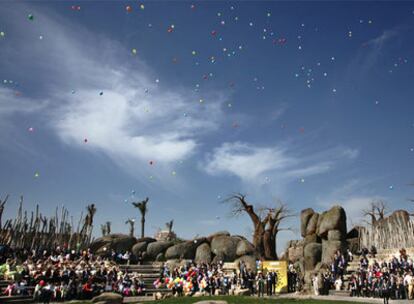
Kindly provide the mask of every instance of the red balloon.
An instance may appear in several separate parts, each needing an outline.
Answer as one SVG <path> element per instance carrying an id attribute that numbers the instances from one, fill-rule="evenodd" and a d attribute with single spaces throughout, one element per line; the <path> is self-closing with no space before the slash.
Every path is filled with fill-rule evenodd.
<path id="1" fill-rule="evenodd" d="M 126 6 L 126 11 L 129 12 L 127 13 L 132 12 L 132 7 L 130 6 Z"/>

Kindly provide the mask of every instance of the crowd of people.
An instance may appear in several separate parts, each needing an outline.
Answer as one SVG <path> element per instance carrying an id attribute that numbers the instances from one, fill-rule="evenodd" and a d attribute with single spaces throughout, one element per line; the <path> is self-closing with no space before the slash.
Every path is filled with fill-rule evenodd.
<path id="1" fill-rule="evenodd" d="M 170 267 L 165 263 L 161 275 L 154 283 L 154 287 L 158 289 L 163 288 L 171 289 L 174 295 L 193 295 L 198 292 L 209 295 L 231 295 L 243 290 L 249 290 L 248 294 L 262 296 L 266 295 L 270 296 L 276 293 L 276 288 L 278 281 L 278 274 L 274 271 L 269 271 L 265 273 L 261 271 L 256 272 L 256 269 L 248 269 L 245 263 L 241 262 L 238 270 L 234 269 L 231 271 L 224 271 L 222 262 L 215 264 L 203 264 L 187 263 L 180 266 Z"/>
<path id="2" fill-rule="evenodd" d="M 66 250 L 58 247 L 51 251 L 44 250 L 40 252 L 25 250 L 17 250 L 7 257 L 3 257 L 3 262 L 0 266 L 0 279 L 6 280 L 10 282 L 4 291 L 2 295 L 30 295 L 39 301 L 46 303 L 50 301 L 60 301 L 76 299 L 90 299 L 94 296 L 104 291 L 111 291 L 119 293 L 125 296 L 138 295 L 144 292 L 144 284 L 141 277 L 120 270 L 118 264 L 127 262 L 125 253 L 120 255 L 109 252 L 106 258 L 93 255 L 89 250 L 84 251 Z"/>
<path id="3" fill-rule="evenodd" d="M 389 260 L 380 261 L 376 259 L 376 252 L 375 247 L 368 251 L 365 247 L 361 252 L 358 268 L 347 278 L 347 284 L 344 283 L 345 279 L 344 276 L 347 272 L 347 266 L 353 259 L 353 254 L 349 251 L 344 255 L 338 251 L 335 255 L 329 270 L 323 274 L 320 283 L 320 279 L 316 274 L 313 278 L 314 294 L 328 294 L 330 289 L 349 291 L 351 296 L 356 297 L 384 298 L 384 303 L 388 303 L 389 299 L 414 299 L 414 264 L 412 259 L 408 257 L 404 249 L 400 250 L 400 254 L 398 258 L 394 256 Z"/>

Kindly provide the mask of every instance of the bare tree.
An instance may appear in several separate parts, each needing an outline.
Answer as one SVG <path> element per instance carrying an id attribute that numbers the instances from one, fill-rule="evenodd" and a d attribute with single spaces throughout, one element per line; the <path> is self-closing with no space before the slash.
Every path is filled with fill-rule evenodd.
<path id="1" fill-rule="evenodd" d="M 105 224 L 102 224 L 101 227 L 102 236 L 106 236 L 107 234 L 107 228 Z"/>
<path id="2" fill-rule="evenodd" d="M 289 228 L 284 228 L 280 227 L 281 223 L 287 218 L 295 215 L 288 209 L 286 205 L 280 202 L 276 208 L 271 208 L 267 207 L 254 209 L 256 208 L 254 206 L 246 201 L 246 195 L 240 193 L 231 196 L 223 202 L 228 202 L 233 204 L 231 212 L 233 216 L 238 216 L 246 212 L 253 224 L 253 244 L 260 255 L 262 257 L 268 260 L 277 259 L 276 246 L 276 239 L 279 232 L 283 230 L 292 230 Z"/>
<path id="3" fill-rule="evenodd" d="M 145 234 L 145 217 L 148 210 L 147 205 L 149 199 L 147 196 L 147 198 L 140 202 L 133 202 L 132 205 L 136 208 L 138 208 L 141 214 L 141 238 L 143 238 Z"/>
<path id="4" fill-rule="evenodd" d="M 380 221 L 384 219 L 388 212 L 387 210 L 387 206 L 385 202 L 381 200 L 379 200 L 371 202 L 369 209 L 365 209 L 362 211 L 364 217 L 369 217 L 370 221 L 366 221 L 371 225 L 373 226 L 375 225 Z"/>
<path id="5" fill-rule="evenodd" d="M 128 219 L 125 223 L 125 224 L 129 224 L 130 228 L 129 226 L 130 233 L 129 233 L 132 238 L 134 236 L 135 224 L 135 219 Z"/>
<path id="6" fill-rule="evenodd" d="M 5 205 L 9 197 L 8 193 L 3 201 L 0 200 L 0 231 L 2 228 L 2 215 L 4 211 Z"/>
<path id="7" fill-rule="evenodd" d="M 171 220 L 171 221 L 166 223 L 166 226 L 169 234 L 171 234 L 174 221 L 175 220 Z"/>
<path id="8" fill-rule="evenodd" d="M 106 227 L 106 231 L 108 235 L 111 234 L 111 223 L 112 222 L 108 221 L 105 223 Z"/>

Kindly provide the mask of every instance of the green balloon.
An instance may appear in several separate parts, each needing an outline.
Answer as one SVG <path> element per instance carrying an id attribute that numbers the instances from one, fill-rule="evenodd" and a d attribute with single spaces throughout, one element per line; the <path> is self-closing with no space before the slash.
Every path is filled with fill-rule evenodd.
<path id="1" fill-rule="evenodd" d="M 34 16 L 31 14 L 29 14 L 28 17 L 29 20 L 32 21 L 34 20 Z"/>

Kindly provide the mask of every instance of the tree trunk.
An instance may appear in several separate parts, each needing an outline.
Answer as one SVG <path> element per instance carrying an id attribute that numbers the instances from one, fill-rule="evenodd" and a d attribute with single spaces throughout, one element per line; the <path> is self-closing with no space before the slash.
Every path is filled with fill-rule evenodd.
<path id="1" fill-rule="evenodd" d="M 142 216 L 141 221 L 141 238 L 144 238 L 145 233 L 144 228 L 145 230 L 145 216 Z"/>
<path id="2" fill-rule="evenodd" d="M 264 254 L 264 258 L 267 260 L 277 260 L 276 247 L 275 237 L 272 232 L 268 229 L 267 228 L 263 235 Z"/>

